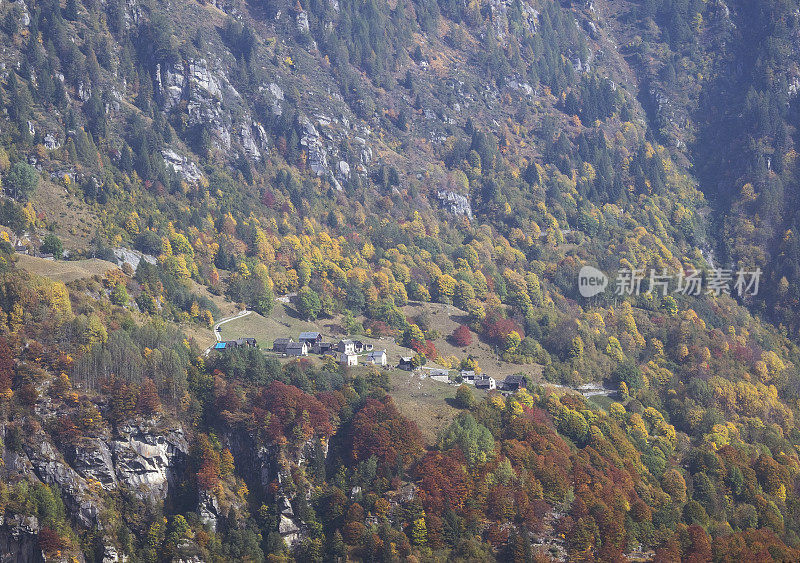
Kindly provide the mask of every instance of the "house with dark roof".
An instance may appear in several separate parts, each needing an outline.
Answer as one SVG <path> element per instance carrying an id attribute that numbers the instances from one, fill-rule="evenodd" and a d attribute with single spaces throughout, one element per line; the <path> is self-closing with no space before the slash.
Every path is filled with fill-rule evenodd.
<path id="1" fill-rule="evenodd" d="M 355 344 L 352 340 L 348 339 L 343 339 L 338 344 L 337 349 L 340 353 L 347 354 L 352 354 L 356 353 L 355 348 Z"/>
<path id="2" fill-rule="evenodd" d="M 369 352 L 373 350 L 374 346 L 370 343 L 358 340 L 353 341 L 354 345 L 354 349 L 356 353 Z"/>
<path id="3" fill-rule="evenodd" d="M 273 343 L 273 351 L 280 353 L 286 353 L 286 349 L 289 344 L 294 341 L 290 338 L 276 338 Z"/>
<path id="4" fill-rule="evenodd" d="M 334 344 L 330 342 L 325 342 L 319 341 L 314 343 L 313 343 L 311 347 L 311 351 L 316 354 L 324 354 L 326 353 L 334 348 Z"/>
<path id="5" fill-rule="evenodd" d="M 399 363 L 397 367 L 402 370 L 411 371 L 414 369 L 413 362 L 413 357 L 409 356 L 407 357 L 401 357 Z"/>
<path id="6" fill-rule="evenodd" d="M 481 389 L 491 390 L 496 389 L 496 383 L 495 379 L 487 375 L 480 375 L 474 378 L 474 384 L 476 388 Z"/>
<path id="7" fill-rule="evenodd" d="M 510 375 L 506 377 L 501 386 L 501 390 L 505 391 L 514 392 L 526 387 L 526 381 L 524 375 L 518 374 Z"/>
<path id="8" fill-rule="evenodd" d="M 308 356 L 308 345 L 304 342 L 290 342 L 286 347 L 286 354 L 292 356 Z"/>
<path id="9" fill-rule="evenodd" d="M 364 363 L 372 365 L 387 366 L 387 357 L 386 350 L 380 350 L 378 351 L 372 351 L 364 356 Z"/>
<path id="10" fill-rule="evenodd" d="M 322 335 L 318 332 L 301 332 L 299 336 L 299 341 L 306 343 L 310 349 L 315 343 L 322 341 Z"/>

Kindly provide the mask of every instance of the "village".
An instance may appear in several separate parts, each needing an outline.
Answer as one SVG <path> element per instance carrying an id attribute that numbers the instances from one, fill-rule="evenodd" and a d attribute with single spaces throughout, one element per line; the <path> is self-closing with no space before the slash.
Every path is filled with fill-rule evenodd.
<path id="1" fill-rule="evenodd" d="M 336 342 L 326 342 L 320 332 L 308 331 L 300 333 L 296 341 L 292 338 L 281 337 L 274 339 L 271 352 L 283 358 L 296 358 L 305 357 L 311 354 L 333 358 L 345 367 L 366 366 L 389 367 L 389 360 L 386 349 L 376 350 L 373 344 L 362 340 L 345 338 Z M 489 375 L 470 370 L 456 370 L 439 367 L 432 367 L 416 364 L 413 356 L 400 356 L 398 362 L 394 367 L 400 370 L 416 373 L 419 377 L 428 377 L 435 381 L 455 385 L 467 384 L 486 391 L 496 390 L 505 393 L 514 393 L 527 385 L 524 374 L 509 375 L 499 381 Z M 256 339 L 251 337 L 244 337 L 233 340 L 220 341 L 212 347 L 218 352 L 247 347 L 259 348 Z"/>

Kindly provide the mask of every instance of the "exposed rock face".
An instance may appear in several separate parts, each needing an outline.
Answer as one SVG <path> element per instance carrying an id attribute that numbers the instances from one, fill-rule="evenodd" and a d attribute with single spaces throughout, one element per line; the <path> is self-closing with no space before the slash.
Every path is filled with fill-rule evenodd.
<path id="1" fill-rule="evenodd" d="M 121 247 L 113 249 L 117 260 L 117 264 L 121 267 L 125 263 L 129 263 L 134 269 L 138 268 L 139 264 L 142 260 L 152 265 L 157 264 L 157 258 L 153 256 L 134 249 Z"/>
<path id="2" fill-rule="evenodd" d="M 99 482 L 103 489 L 110 490 L 117 487 L 117 481 L 111 453 L 106 441 L 96 438 L 86 438 L 66 446 L 66 457 L 72 467 L 86 479 L 92 479 Z"/>
<path id="3" fill-rule="evenodd" d="M 215 496 L 210 492 L 200 490 L 198 497 L 198 503 L 197 512 L 202 523 L 211 530 L 215 532 L 217 531 L 220 514 L 220 507 Z"/>
<path id="4" fill-rule="evenodd" d="M 470 218 L 472 218 L 472 212 L 470 202 L 467 196 L 450 191 L 444 190 L 439 190 L 437 193 L 437 197 L 444 208 L 456 215 L 465 215 Z"/>
<path id="5" fill-rule="evenodd" d="M 297 15 L 296 19 L 296 23 L 297 31 L 302 34 L 308 34 L 310 29 L 308 16 L 306 12 L 301 10 Z"/>
<path id="6" fill-rule="evenodd" d="M 242 97 L 229 81 L 220 61 L 211 61 L 201 58 L 177 63 L 164 67 L 156 66 L 156 83 L 160 103 L 165 111 L 170 111 L 185 101 L 190 125 L 207 125 L 217 147 L 226 150 L 232 149 L 234 140 L 238 142 L 244 154 L 253 160 L 258 161 L 267 147 L 267 135 L 262 126 L 254 122 L 249 113 L 242 105 Z M 168 164 L 190 181 L 195 181 L 201 177 L 195 165 L 172 151 L 165 151 L 163 155 Z M 276 103 L 283 98 L 283 92 L 275 85 L 270 85 L 270 91 L 275 95 Z"/>
<path id="7" fill-rule="evenodd" d="M 291 477 L 290 464 L 305 465 L 312 461 L 318 454 L 327 457 L 329 447 L 327 439 L 313 438 L 291 452 L 275 443 L 260 447 L 249 433 L 237 432 L 228 436 L 229 447 L 237 460 L 237 469 L 244 476 L 250 490 L 264 490 L 273 482 L 277 482 L 279 490 L 276 500 L 280 514 L 278 531 L 284 540 L 290 547 L 305 537 L 304 522 L 295 514 L 293 505 L 294 495 L 284 491 L 283 484 Z"/>
<path id="8" fill-rule="evenodd" d="M 44 563 L 45 557 L 38 545 L 38 538 L 39 526 L 38 521 L 34 516 L 26 517 L 17 516 L 2 523 L 2 515 L 0 515 L 0 554 L 0 563 Z"/>
<path id="9" fill-rule="evenodd" d="M 194 61 L 189 61 L 189 75 L 190 85 L 193 91 L 189 95 L 195 98 L 200 96 L 222 100 L 222 90 L 219 82 L 214 75 L 210 72 L 206 59 L 199 59 Z"/>
<path id="10" fill-rule="evenodd" d="M 180 155 L 171 149 L 163 149 L 161 153 L 167 165 L 189 182 L 194 182 L 202 178 L 202 174 L 196 164 L 186 157 Z"/>
<path id="11" fill-rule="evenodd" d="M 167 494 L 170 483 L 174 481 L 173 477 L 180 472 L 188 454 L 188 444 L 181 427 L 162 432 L 147 423 L 123 425 L 118 430 L 118 437 L 110 443 L 117 479 L 122 484 L 141 495 L 164 500 Z"/>
<path id="12" fill-rule="evenodd" d="M 98 487 L 108 490 L 126 486 L 142 497 L 163 500 L 166 496 L 170 485 L 183 470 L 188 453 L 188 445 L 181 426 L 163 428 L 156 425 L 156 421 L 146 421 L 119 426 L 116 438 L 103 435 L 84 438 L 61 445 L 61 452 L 44 433 L 29 437 L 22 446 L 22 452 L 6 450 L 2 452 L 4 476 L 40 481 L 49 485 L 57 485 L 70 517 L 80 526 L 103 534 L 104 549 L 102 559 L 103 563 L 110 563 L 125 560 L 125 556 L 114 547 L 114 541 L 105 535 L 104 524 L 100 517 L 105 509 L 103 498 L 98 494 Z M 38 546 L 38 524 L 36 518 L 17 516 L 4 522 L 0 512 L 0 563 L 15 561 L 30 562 L 45 561 Z M 218 514 L 215 498 L 211 497 L 205 505 L 208 513 Z"/>
<path id="13" fill-rule="evenodd" d="M 186 86 L 185 69 L 182 62 L 177 62 L 173 66 L 162 69 L 160 65 L 157 65 L 156 76 L 157 85 L 161 96 L 161 102 L 166 112 L 169 111 L 179 104 L 184 96 L 184 90 Z"/>
<path id="14" fill-rule="evenodd" d="M 55 484 L 60 487 L 65 503 L 73 517 L 83 526 L 90 529 L 96 528 L 98 524 L 98 518 L 102 504 L 102 500 L 91 492 L 86 480 L 70 466 L 65 461 L 50 442 L 46 440 L 40 440 L 33 444 L 26 444 L 24 448 L 36 474 L 41 481 L 49 485 Z"/>
<path id="15" fill-rule="evenodd" d="M 312 171 L 320 177 L 327 172 L 327 154 L 321 140 L 320 135 L 314 125 L 308 117 L 303 116 L 300 121 L 303 128 L 303 133 L 300 142 L 301 145 L 306 147 L 307 151 L 307 162 Z"/>

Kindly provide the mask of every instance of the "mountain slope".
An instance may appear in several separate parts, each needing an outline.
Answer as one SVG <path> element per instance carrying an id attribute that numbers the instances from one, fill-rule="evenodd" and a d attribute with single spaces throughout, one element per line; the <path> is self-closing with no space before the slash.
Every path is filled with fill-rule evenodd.
<path id="1" fill-rule="evenodd" d="M 353 0 L 188 2 L 47 0 L 1 6 L 2 75 L 0 249 L 0 395 L 3 423 L 0 541 L 19 557 L 90 560 L 312 560 L 446 558 L 461 560 L 798 559 L 798 387 L 795 127 L 797 7 L 793 1 L 414 1 Z M 292 360 L 251 348 L 207 354 L 200 342 L 218 319 L 243 306 L 269 318 L 277 296 L 286 303 L 260 340 L 292 336 L 290 328 L 322 317 L 335 334 L 394 339 L 393 349 L 411 349 L 414 364 L 523 375 L 518 393 L 478 395 L 466 387 L 397 388 L 409 377 L 378 368 L 347 368 L 330 359 Z M 710 284 L 715 264 L 764 271 L 759 293 L 693 292 L 675 291 L 679 273 L 698 269 Z M 60 279 L 34 258 L 15 259 L 14 250 L 52 255 L 66 271 L 90 257 L 120 265 Z M 605 291 L 585 299 L 576 282 L 584 265 L 610 276 Z M 590 400 L 566 388 L 599 381 L 619 390 L 612 400 Z M 621 271 L 642 270 L 641 292 L 615 292 Z M 670 277 L 669 292 L 650 291 L 650 271 Z M 412 413 L 434 413 L 421 434 Z M 445 326 L 425 311 L 448 309 Z M 464 311 L 455 325 L 448 306 Z"/>

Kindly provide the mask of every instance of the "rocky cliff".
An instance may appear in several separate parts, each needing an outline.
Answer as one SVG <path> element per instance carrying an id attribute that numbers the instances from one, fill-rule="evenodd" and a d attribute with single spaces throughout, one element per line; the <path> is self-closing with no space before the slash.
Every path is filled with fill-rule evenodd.
<path id="1" fill-rule="evenodd" d="M 112 491 L 123 489 L 156 506 L 165 502 L 177 484 L 185 480 L 190 453 L 187 432 L 181 424 L 171 423 L 164 419 L 132 421 L 119 425 L 111 432 L 57 444 L 42 430 L 24 440 L 20 451 L 5 449 L 3 477 L 10 481 L 21 479 L 55 485 L 60 492 L 68 513 L 79 528 L 98 532 L 103 539 L 104 562 L 123 560 L 122 550 L 112 538 L 103 518 L 108 496 Z M 259 445 L 247 431 L 236 431 L 223 438 L 236 459 L 236 471 L 252 490 L 264 495 L 272 483 L 279 516 L 277 530 L 289 547 L 305 537 L 304 523 L 296 513 L 299 488 L 293 482 L 292 468 L 308 466 L 319 455 L 327 456 L 327 442 L 315 438 L 295 449 L 275 444 Z M 3 561 L 44 561 L 37 542 L 39 527 L 36 517 L 20 515 L 13 520 L 0 523 L 0 545 Z M 240 501 L 219 497 L 217 492 L 200 490 L 196 498 L 195 513 L 209 531 L 219 531 L 234 514 L 244 511 Z"/>

